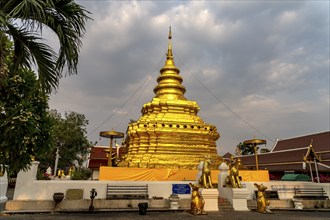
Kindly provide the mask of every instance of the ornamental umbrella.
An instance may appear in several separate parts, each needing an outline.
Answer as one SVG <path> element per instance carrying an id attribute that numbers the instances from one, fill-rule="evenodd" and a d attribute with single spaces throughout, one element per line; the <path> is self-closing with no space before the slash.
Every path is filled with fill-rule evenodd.
<path id="1" fill-rule="evenodd" d="M 110 138 L 109 150 L 107 151 L 109 151 L 108 160 L 108 166 L 112 166 L 112 151 L 113 139 L 118 138 L 122 138 L 124 137 L 124 133 L 115 131 L 113 129 L 110 131 L 104 131 L 100 132 L 100 135 L 101 137 Z"/>
<path id="2" fill-rule="evenodd" d="M 258 170 L 258 164 L 257 149 L 257 145 L 262 145 L 267 143 L 266 140 L 258 139 L 250 139 L 252 140 L 247 140 L 243 142 L 243 144 L 248 145 L 252 145 L 254 146 L 254 150 L 256 163 L 256 170 Z"/>

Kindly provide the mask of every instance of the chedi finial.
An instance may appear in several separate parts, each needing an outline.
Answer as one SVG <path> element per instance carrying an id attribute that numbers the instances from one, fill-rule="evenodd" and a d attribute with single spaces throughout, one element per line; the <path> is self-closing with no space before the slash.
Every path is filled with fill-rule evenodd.
<path id="1" fill-rule="evenodd" d="M 169 28 L 169 34 L 168 38 L 169 40 L 168 45 L 167 60 L 173 60 L 172 46 L 171 39 L 172 39 L 171 26 Z"/>

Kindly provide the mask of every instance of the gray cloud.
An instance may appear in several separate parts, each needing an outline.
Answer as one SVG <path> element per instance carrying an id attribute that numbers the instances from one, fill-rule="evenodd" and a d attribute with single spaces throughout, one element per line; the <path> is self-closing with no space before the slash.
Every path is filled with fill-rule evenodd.
<path id="1" fill-rule="evenodd" d="M 264 138 L 258 131 L 269 138 L 267 147 L 272 147 L 272 140 L 329 130 L 329 11 L 329 2 L 296 1 L 248 2 L 236 1 L 232 2 L 224 1 L 178 1 L 77 1 L 92 12 L 93 21 L 89 21 L 80 56 L 79 75 L 62 79 L 58 93 L 52 96 L 50 106 L 61 111 L 75 111 L 85 114 L 91 123 L 88 128 L 90 140 L 95 141 L 99 139 L 98 135 L 99 131 L 113 128 L 125 132 L 129 118 L 140 118 L 142 105 L 151 100 L 154 95 L 152 91 L 155 86 L 159 70 L 164 64 L 164 57 L 167 47 L 168 26 L 172 26 L 175 62 L 183 77 L 183 84 L 187 90 L 186 97 L 196 101 L 201 108 L 199 115 L 207 122 L 216 125 L 221 135 L 218 145 L 219 153 L 234 152 L 234 147 L 241 141 L 255 137 Z M 219 100 L 223 102 L 242 118 L 229 111 Z M 107 144 L 106 140 L 101 140 L 98 144 Z M 142 84 L 148 79 L 148 83 Z"/>

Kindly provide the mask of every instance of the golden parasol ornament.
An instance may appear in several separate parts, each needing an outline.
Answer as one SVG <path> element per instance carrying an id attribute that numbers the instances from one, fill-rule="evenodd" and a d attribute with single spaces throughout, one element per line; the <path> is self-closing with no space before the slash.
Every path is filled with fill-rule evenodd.
<path id="1" fill-rule="evenodd" d="M 262 145 L 267 143 L 266 140 L 260 139 L 254 139 L 256 138 L 253 139 L 244 141 L 243 144 L 248 145 L 252 145 L 254 146 L 254 150 L 256 163 L 256 170 L 258 170 L 258 164 L 257 149 L 257 145 Z"/>
<path id="2" fill-rule="evenodd" d="M 113 139 L 119 138 L 123 138 L 124 137 L 124 133 L 112 130 L 110 131 L 102 131 L 100 132 L 100 136 L 106 138 L 110 138 L 109 150 L 106 151 L 109 152 L 108 157 L 108 166 L 112 166 L 112 151 Z"/>

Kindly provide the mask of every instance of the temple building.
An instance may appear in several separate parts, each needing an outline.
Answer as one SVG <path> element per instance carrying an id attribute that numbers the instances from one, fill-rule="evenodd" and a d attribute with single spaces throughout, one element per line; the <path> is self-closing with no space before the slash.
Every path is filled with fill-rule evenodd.
<path id="1" fill-rule="evenodd" d="M 182 85 L 183 79 L 179 74 L 180 70 L 175 66 L 172 48 L 171 36 L 171 30 L 170 28 L 168 39 L 168 47 L 165 65 L 161 68 L 159 77 L 157 79 L 158 84 L 153 90 L 155 95 L 151 101 L 142 106 L 142 115 L 137 121 L 129 123 L 127 131 L 126 142 L 128 149 L 123 161 L 118 165 L 124 167 L 157 168 L 172 168 L 195 169 L 201 160 L 208 156 L 212 157 L 213 163 L 213 169 L 218 167 L 222 159 L 217 153 L 216 146 L 216 141 L 220 136 L 215 126 L 204 122 L 197 114 L 199 110 L 198 104 L 194 101 L 186 99 L 184 95 L 187 89 Z"/>
<path id="2" fill-rule="evenodd" d="M 310 134 L 302 136 L 290 138 L 289 139 L 277 140 L 270 152 L 258 154 L 259 169 L 264 170 L 268 170 L 272 180 L 280 180 L 286 173 L 305 174 L 309 175 L 313 180 L 318 176 L 322 179 L 322 177 L 326 178 L 330 181 L 330 131 L 313 134 Z M 255 155 L 244 155 L 240 156 L 237 156 L 248 169 L 255 170 L 256 166 Z M 227 153 L 222 158 L 230 158 L 231 154 Z"/>

